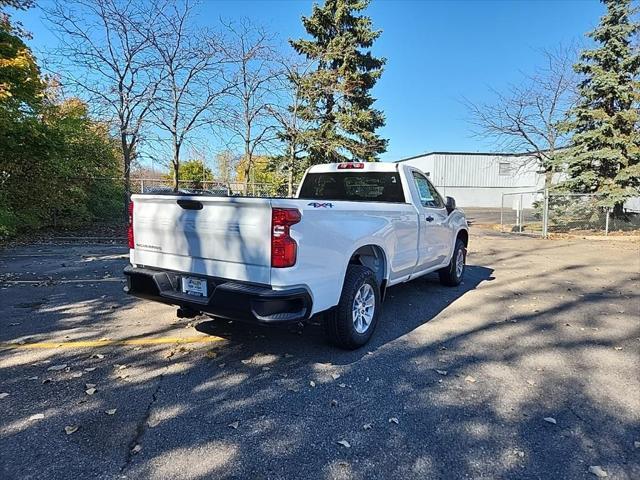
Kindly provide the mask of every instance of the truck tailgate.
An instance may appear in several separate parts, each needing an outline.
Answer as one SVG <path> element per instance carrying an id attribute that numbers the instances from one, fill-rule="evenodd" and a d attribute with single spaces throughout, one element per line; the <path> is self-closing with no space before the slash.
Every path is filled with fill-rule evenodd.
<path id="1" fill-rule="evenodd" d="M 134 206 L 133 222 L 135 247 L 132 253 L 132 263 L 143 266 L 266 284 L 270 283 L 270 266 L 271 204 L 270 199 L 199 196 L 134 195 L 132 199 Z"/>

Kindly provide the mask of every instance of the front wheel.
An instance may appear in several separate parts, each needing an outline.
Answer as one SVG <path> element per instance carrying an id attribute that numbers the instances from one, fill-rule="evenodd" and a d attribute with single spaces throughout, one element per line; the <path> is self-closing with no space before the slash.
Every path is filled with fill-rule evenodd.
<path id="1" fill-rule="evenodd" d="M 341 348 L 350 349 L 356 349 L 367 343 L 375 329 L 381 308 L 381 301 L 379 289 L 374 273 L 370 269 L 360 265 L 350 265 L 347 270 L 340 300 L 337 306 L 332 311 L 325 313 L 325 328 L 330 341 Z"/>
<path id="2" fill-rule="evenodd" d="M 440 280 L 443 285 L 452 286 L 457 286 L 462 282 L 465 270 L 467 250 L 464 243 L 461 239 L 457 239 L 456 242 L 450 263 L 445 267 L 438 271 Z"/>

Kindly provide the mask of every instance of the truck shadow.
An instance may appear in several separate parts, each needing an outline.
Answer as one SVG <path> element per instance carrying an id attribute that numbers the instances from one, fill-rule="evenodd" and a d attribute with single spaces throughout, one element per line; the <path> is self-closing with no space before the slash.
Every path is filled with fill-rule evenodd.
<path id="1" fill-rule="evenodd" d="M 493 269 L 482 266 L 468 265 L 465 275 L 465 281 L 457 287 L 446 287 L 441 285 L 435 273 L 388 289 L 381 316 L 373 336 L 368 344 L 358 350 L 350 351 L 328 347 L 323 328 L 322 314 L 315 316 L 303 325 L 274 326 L 270 325 L 263 326 L 219 319 L 202 320 L 195 327 L 199 332 L 224 338 L 242 350 L 277 355 L 303 353 L 310 361 L 329 362 L 337 365 L 353 363 L 365 355 L 405 335 L 435 318 L 445 309 L 468 292 L 477 288 L 481 283 L 492 280 Z"/>

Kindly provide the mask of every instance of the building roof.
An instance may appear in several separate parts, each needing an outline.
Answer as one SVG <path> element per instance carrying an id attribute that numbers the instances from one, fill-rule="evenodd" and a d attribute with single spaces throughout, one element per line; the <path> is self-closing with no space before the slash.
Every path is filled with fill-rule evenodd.
<path id="1" fill-rule="evenodd" d="M 398 160 L 394 160 L 394 163 L 397 163 L 414 159 L 434 155 L 458 155 L 473 156 L 471 155 L 480 156 L 493 156 L 512 157 L 516 157 L 530 155 L 534 154 L 536 152 L 507 153 L 509 152 L 481 152 L 439 151 L 432 151 L 434 152 L 429 152 L 404 158 Z"/>

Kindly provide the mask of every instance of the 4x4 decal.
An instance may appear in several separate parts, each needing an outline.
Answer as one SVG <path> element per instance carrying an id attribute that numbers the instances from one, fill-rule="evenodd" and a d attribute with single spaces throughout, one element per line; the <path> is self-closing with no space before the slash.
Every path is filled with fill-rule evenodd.
<path id="1" fill-rule="evenodd" d="M 333 208 L 333 204 L 329 202 L 322 202 L 324 203 L 316 202 L 312 202 L 308 204 L 308 206 L 312 206 L 314 208 Z"/>

